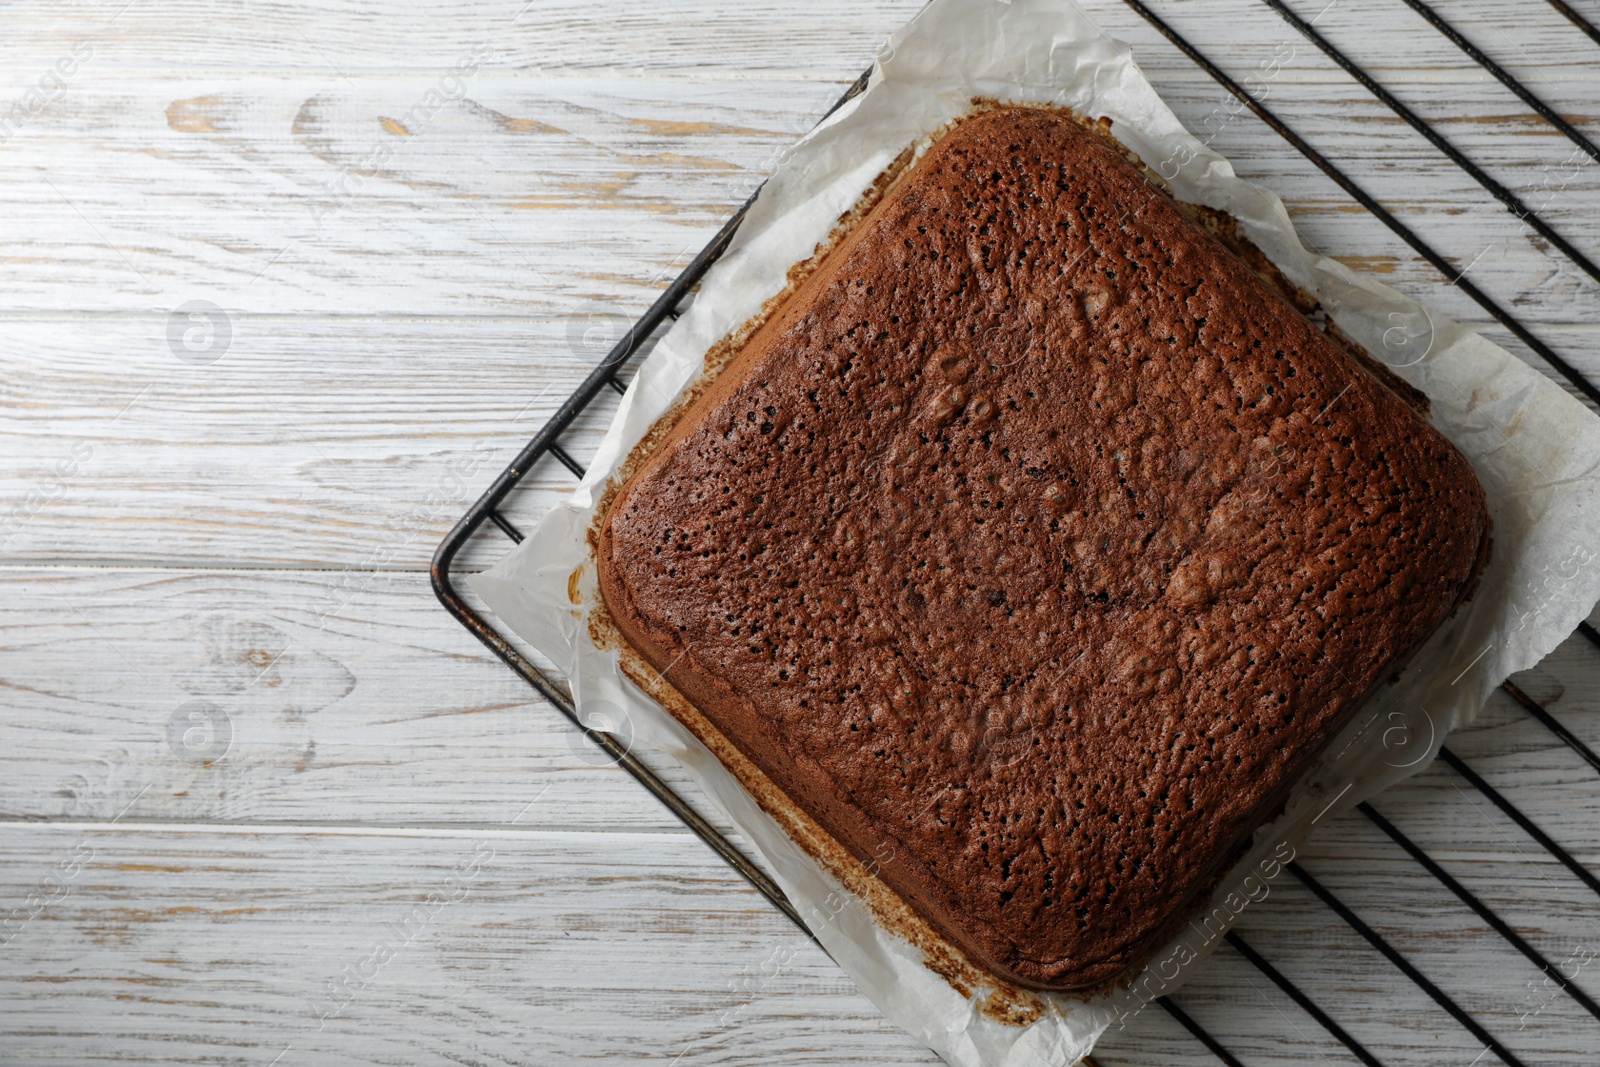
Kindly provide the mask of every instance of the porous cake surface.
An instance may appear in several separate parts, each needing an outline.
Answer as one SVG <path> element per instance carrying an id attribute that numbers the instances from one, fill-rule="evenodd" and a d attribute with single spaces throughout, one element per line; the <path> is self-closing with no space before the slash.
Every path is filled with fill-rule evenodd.
<path id="1" fill-rule="evenodd" d="M 602 597 L 625 638 L 782 791 L 960 949 L 1004 978 L 1039 988 L 1081 988 L 1114 978 L 1140 961 L 1282 800 L 1293 779 L 1371 689 L 1460 604 L 1485 559 L 1489 526 L 1482 492 L 1467 462 L 1437 431 L 1276 294 L 1103 140 L 1060 113 L 1011 107 L 977 114 L 942 136 L 757 333 L 616 494 L 598 543 Z"/>

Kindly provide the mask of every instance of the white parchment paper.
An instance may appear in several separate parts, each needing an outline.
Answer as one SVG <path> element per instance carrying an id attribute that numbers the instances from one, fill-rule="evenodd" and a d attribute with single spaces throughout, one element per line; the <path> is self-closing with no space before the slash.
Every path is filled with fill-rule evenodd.
<path id="1" fill-rule="evenodd" d="M 1237 915 L 1263 900 L 1311 826 L 1426 765 L 1449 730 L 1471 720 L 1500 680 L 1539 661 L 1574 629 L 1600 595 L 1600 420 L 1522 360 L 1375 281 L 1305 249 L 1277 197 L 1235 177 L 1230 164 L 1186 131 L 1133 64 L 1127 48 L 1102 34 L 1071 0 L 934 0 L 881 49 L 868 89 L 788 151 L 691 307 L 644 361 L 581 485 L 514 550 L 471 583 L 494 612 L 568 674 L 580 712 L 592 727 L 615 729 L 625 717 L 635 745 L 676 757 L 749 840 L 835 959 L 889 1019 L 956 1065 L 1070 1064 L 1088 1052 L 1098 1035 L 1187 979 Z M 1262 830 L 1202 916 L 1154 958 L 1130 989 L 1093 999 L 1047 996 L 1043 1015 L 1027 1027 L 1002 1024 L 977 1009 L 983 991 L 964 996 L 923 964 L 919 949 L 882 928 L 746 794 L 731 774 L 674 718 L 623 678 L 616 651 L 597 651 L 587 633 L 587 610 L 597 599 L 593 566 L 583 569 L 580 607 L 569 601 L 568 579 L 586 559 L 585 535 L 606 482 L 636 443 L 701 371 L 706 350 L 754 315 L 895 157 L 968 111 L 973 97 L 1057 105 L 1113 121 L 1113 133 L 1167 180 L 1178 198 L 1227 211 L 1292 280 L 1318 298 L 1341 329 L 1430 397 L 1432 421 L 1470 457 L 1488 494 L 1494 522 L 1494 554 L 1475 597 L 1369 705 L 1295 792 L 1283 817 Z"/>

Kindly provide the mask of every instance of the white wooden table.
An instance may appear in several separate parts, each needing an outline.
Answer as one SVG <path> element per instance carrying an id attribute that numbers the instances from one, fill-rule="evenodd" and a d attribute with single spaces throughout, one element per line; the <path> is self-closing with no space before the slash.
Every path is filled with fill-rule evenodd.
<path id="1" fill-rule="evenodd" d="M 799 933 L 622 774 L 575 740 L 560 718 L 436 606 L 425 574 L 432 547 L 587 370 L 614 324 L 637 313 L 759 181 L 772 156 L 812 123 L 919 2 L 608 0 L 432 4 L 25 0 L 5 10 L 0 57 L 0 1043 L 3 1063 L 929 1063 Z M 1158 0 L 1157 9 L 1237 78 L 1293 51 L 1269 86 L 1269 104 L 1586 373 L 1600 378 L 1599 289 L 1255 0 Z M 1600 1062 L 1600 1024 L 1559 995 L 1539 1012 L 1538 973 L 1357 815 L 1330 824 L 1304 862 L 1530 1063 Z M 1317 24 L 1586 251 L 1600 255 L 1600 166 L 1572 164 L 1572 148 L 1396 0 L 1338 0 Z M 1283 194 L 1310 242 L 1476 325 L 1488 318 L 1303 159 L 1117 0 L 1090 0 L 1091 13 L 1134 52 L 1172 106 L 1248 175 Z M 1244 934 L 1388 1063 L 1470 1063 L 1482 1048 L 1304 891 L 1287 885 L 1244 919 Z M 1381 798 L 1379 806 L 1555 960 L 1600 950 L 1600 901 L 1441 768 Z M 1600 778 L 1501 695 L 1454 747 L 1593 867 L 1600 867 Z M 1600 50 L 1538 0 L 1440 0 L 1441 11 L 1575 123 L 1600 138 Z M 1226 948 L 1178 1001 L 1249 1064 L 1354 1063 L 1347 1051 Z M 1600 745 L 1600 652 L 1576 637 L 1518 683 L 1591 744 Z M 1168 1016 L 1151 1010 L 1103 1043 L 1103 1064 L 1215 1064 Z M 547 506 L 568 483 L 552 468 L 525 507 Z M 1577 982 L 1600 996 L 1600 966 L 1589 962 Z"/>

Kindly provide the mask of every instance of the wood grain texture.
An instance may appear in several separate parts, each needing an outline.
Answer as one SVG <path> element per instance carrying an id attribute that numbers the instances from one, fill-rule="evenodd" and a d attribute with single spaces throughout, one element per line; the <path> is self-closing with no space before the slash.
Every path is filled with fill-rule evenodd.
<path id="1" fill-rule="evenodd" d="M 28 569 L 0 571 L 8 612 L 0 627 L 7 715 L 0 727 L 9 772 L 0 780 L 0 819 L 106 821 L 116 816 L 158 821 L 472 827 L 492 824 L 539 796 L 520 825 L 565 830 L 678 832 L 681 825 L 438 608 L 423 574 L 401 570 L 353 577 L 335 572 Z M 190 738 L 192 709 L 213 707 L 216 725 Z M 669 763 L 661 771 L 682 787 L 683 779 Z"/>
<path id="2" fill-rule="evenodd" d="M 932 1063 L 932 1057 L 889 1027 L 823 956 L 436 607 L 424 571 L 436 541 L 623 330 L 920 3 L 519 0 L 413 8 L 382 3 L 30 3 L 9 6 L 0 74 L 0 603 L 0 1063 L 274 1063 Z M 1156 9 L 1237 78 L 1280 58 L 1266 103 L 1571 362 L 1600 379 L 1600 284 L 1586 278 L 1256 0 L 1161 0 Z M 1600 1027 L 1356 813 L 1329 820 L 1303 863 L 1529 1063 L 1589 1064 L 1600 1054 Z M 1584 251 L 1600 256 L 1600 171 L 1397 0 L 1293 5 Z M 1287 203 L 1307 241 L 1523 351 L 1501 328 L 1120 2 L 1093 0 L 1089 11 L 1138 61 L 1184 122 Z M 1376 805 L 1559 965 L 1600 947 L 1600 900 L 1442 766 L 1387 792 Z M 1471 1063 L 1482 1049 L 1305 890 L 1284 877 L 1240 932 L 1389 1064 Z M 1502 693 L 1451 746 L 1582 860 L 1600 869 L 1600 777 Z M 1438 0 L 1438 10 L 1591 137 L 1600 138 L 1600 52 L 1546 6 L 1518 0 Z M 1355 1062 L 1311 1019 L 1226 946 L 1176 999 L 1250 1065 Z M 1579 636 L 1515 681 L 1583 740 L 1600 749 L 1600 652 Z M 1105 1066 L 1216 1062 L 1164 1013 L 1149 1009 L 1103 1043 Z M 530 524 L 572 484 L 547 463 L 507 507 Z M 611 410 L 608 396 L 567 435 L 573 454 L 589 456 Z M 485 536 L 464 554 L 469 569 L 496 558 L 505 542 Z M 216 305 L 217 319 L 173 315 L 192 300 Z M 1585 961 L 1575 982 L 1600 997 L 1595 964 Z"/>
<path id="3" fill-rule="evenodd" d="M 16 1062 L 202 1059 L 209 1063 L 264 1063 L 288 1048 L 284 1062 L 388 1064 L 463 1058 L 472 1063 L 609 1063 L 640 1060 L 733 1063 L 929 1063 L 929 1056 L 890 1028 L 816 947 L 728 869 L 706 862 L 701 846 L 683 835 L 544 833 L 505 825 L 458 832 L 167 827 L 128 820 L 115 824 L 39 827 L 0 838 L 0 884 L 7 900 L 50 886 L 55 897 L 11 934 L 0 990 L 8 1006 L 4 1057 Z"/>

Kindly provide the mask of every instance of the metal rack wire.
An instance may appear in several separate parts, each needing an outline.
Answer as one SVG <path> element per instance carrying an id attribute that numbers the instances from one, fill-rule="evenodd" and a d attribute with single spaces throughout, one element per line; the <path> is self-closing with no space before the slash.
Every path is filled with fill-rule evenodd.
<path id="1" fill-rule="evenodd" d="M 755 196 L 750 197 L 575 390 L 441 543 L 432 562 L 432 586 L 443 605 L 494 653 L 563 713 L 584 735 L 641 784 L 809 936 L 810 932 L 778 886 L 612 735 L 583 726 L 566 688 L 525 657 L 496 625 L 464 600 L 451 569 L 468 541 L 491 524 L 516 543 L 524 536 L 500 509 L 508 497 L 539 463 L 552 459 L 580 478 L 585 469 L 561 444 L 561 437 L 603 390 L 625 391 L 619 375 L 665 323 L 676 319 L 703 275 L 725 250 Z M 1591 401 L 1600 406 L 1600 389 L 1477 286 L 1140 0 L 1123 1 L 1256 116 Z M 1280 0 L 1262 0 L 1562 254 L 1600 283 L 1600 269 L 1508 190 L 1471 161 Z M 1509 1067 L 1521 1067 L 1524 1062 L 1349 907 L 1296 862 L 1289 865 L 1290 874 L 1472 1037 Z M 1356 810 L 1591 1016 L 1600 1021 L 1600 1004 L 1565 978 L 1550 960 L 1367 802 Z M 1440 760 L 1595 894 L 1600 895 L 1600 879 L 1449 748 L 1440 748 Z M 1600 149 L 1518 81 L 1473 46 L 1422 0 L 1401 0 L 1590 157 L 1600 160 Z M 1375 1067 L 1383 1062 L 1235 931 L 1226 935 L 1226 943 L 1363 1063 Z M 1598 773 L 1600 757 L 1530 696 L 1508 682 L 1502 688 L 1536 721 Z M 1156 1002 L 1222 1063 L 1241 1067 L 1235 1055 L 1168 997 Z M 1562 0 L 1548 2 L 1600 46 L 1600 33 Z M 829 114 L 866 88 L 865 73 L 835 103 Z M 1600 633 L 1585 622 L 1578 631 L 1600 651 Z"/>

